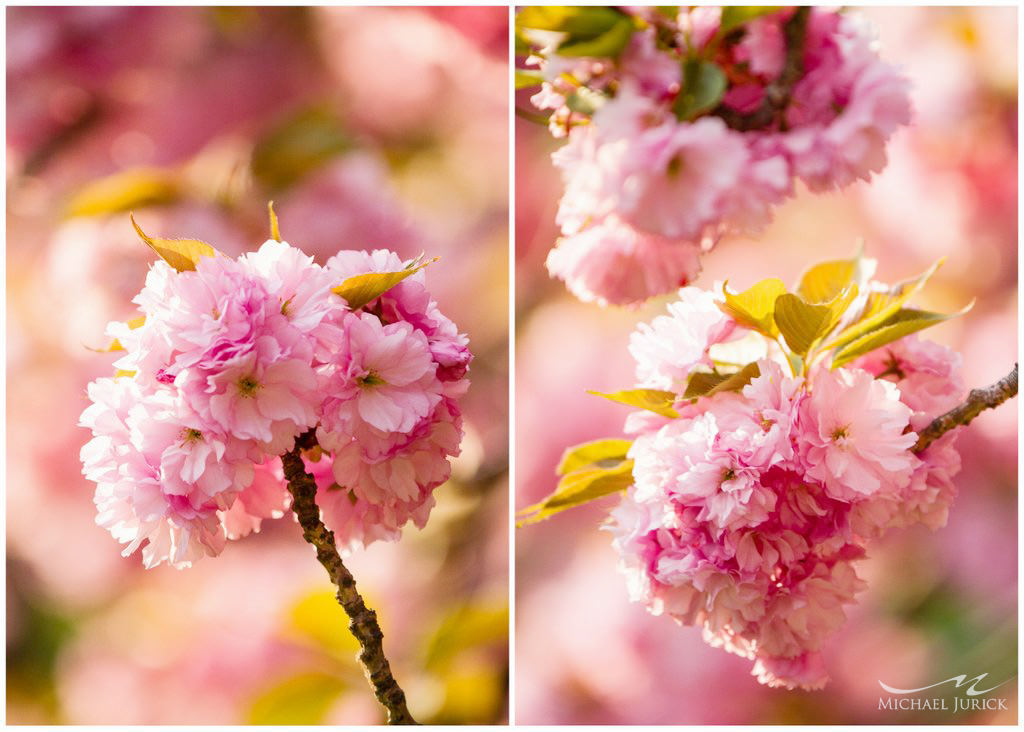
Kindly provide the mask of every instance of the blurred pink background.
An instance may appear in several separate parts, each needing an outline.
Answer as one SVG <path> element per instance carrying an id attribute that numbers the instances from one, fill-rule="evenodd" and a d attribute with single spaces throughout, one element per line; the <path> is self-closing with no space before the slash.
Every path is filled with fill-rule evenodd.
<path id="1" fill-rule="evenodd" d="M 7 721 L 13 723 L 376 723 L 383 719 L 354 657 L 355 647 L 324 572 L 291 517 L 265 523 L 263 531 L 186 570 L 143 570 L 138 556 L 121 559 L 116 541 L 94 524 L 93 487 L 81 477 L 78 453 L 88 434 L 76 425 L 89 379 L 110 373 L 113 357 L 86 349 L 105 346 L 105 322 L 130 317 L 151 256 L 130 229 L 128 209 L 151 235 L 198 237 L 231 254 L 258 247 L 268 236 L 266 202 L 274 198 L 284 238 L 323 261 L 340 248 L 392 248 L 406 259 L 422 252 L 442 258 L 425 275 L 440 308 L 468 333 L 475 359 L 464 407 L 467 437 L 426 529 L 407 528 L 401 543 L 374 545 L 348 562 L 368 603 L 379 611 L 390 662 L 420 722 L 495 723 L 507 718 L 508 517 L 507 480 L 508 8 L 7 8 Z"/>
<path id="2" fill-rule="evenodd" d="M 981 415 L 959 437 L 963 466 L 948 526 L 933 534 L 923 527 L 890 534 L 857 569 L 870 584 L 840 635 L 825 650 L 832 681 L 823 692 L 792 692 L 761 687 L 750 674 L 750 662 L 703 645 L 699 633 L 629 603 L 608 534 L 598 529 L 614 497 L 567 512 L 517 531 L 516 721 L 523 724 L 814 723 L 822 724 L 1017 723 L 1015 680 L 995 694 L 1009 697 L 1010 710 L 974 712 L 878 711 L 879 680 L 905 688 L 924 686 L 957 675 L 986 673 L 993 684 L 1016 676 L 1017 666 L 1017 401 Z M 808 264 L 852 254 L 860 237 L 879 263 L 878 278 L 891 283 L 919 273 L 943 254 L 949 258 L 920 299 L 920 306 L 950 312 L 977 298 L 973 311 L 924 335 L 962 352 L 968 386 L 984 386 L 1007 374 L 1017 357 L 1017 11 L 1007 8 L 890 8 L 862 10 L 879 29 L 882 57 L 903 66 L 913 83 L 914 125 L 897 133 L 889 148 L 890 165 L 874 180 L 831 195 L 799 194 L 779 209 L 774 221 L 758 239 L 727 237 L 705 259 L 699 286 L 727 279 L 737 292 L 770 275 L 792 283 Z M 557 234 L 554 217 L 561 184 L 547 156 L 558 145 L 541 125 L 516 119 L 517 507 L 533 504 L 555 488 L 554 468 L 564 448 L 590 439 L 621 435 L 626 408 L 587 394 L 585 390 L 613 391 L 633 385 L 632 361 L 625 347 L 634 325 L 663 311 L 669 298 L 656 299 L 640 310 L 606 309 L 579 303 L 545 271 L 543 261 Z M 531 109 L 527 90 L 517 93 L 517 107 Z"/>

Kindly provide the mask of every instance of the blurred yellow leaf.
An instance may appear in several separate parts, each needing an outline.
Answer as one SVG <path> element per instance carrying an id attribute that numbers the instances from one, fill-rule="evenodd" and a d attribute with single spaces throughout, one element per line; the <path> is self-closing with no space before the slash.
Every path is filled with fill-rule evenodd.
<path id="1" fill-rule="evenodd" d="M 329 674 L 318 672 L 306 672 L 277 681 L 253 699 L 247 714 L 247 723 L 265 725 L 308 724 L 321 724 L 331 706 L 342 692 L 346 689 L 346 685 L 338 678 Z"/>
<path id="2" fill-rule="evenodd" d="M 454 609 L 445 616 L 427 642 L 425 657 L 425 667 L 433 669 L 446 668 L 458 655 L 464 651 L 482 646 L 507 645 L 509 634 L 509 614 L 507 605 L 479 604 L 462 605 Z"/>
<path id="3" fill-rule="evenodd" d="M 278 189 L 288 187 L 305 175 L 350 148 L 351 144 L 339 118 L 327 106 L 318 106 L 302 110 L 283 122 L 257 141 L 251 159 L 252 175 L 270 189 Z"/>
<path id="4" fill-rule="evenodd" d="M 186 239 L 172 239 L 152 238 L 145 234 L 134 220 L 133 214 L 130 214 L 130 220 L 140 238 L 158 254 L 162 259 L 179 272 L 195 270 L 199 259 L 204 256 L 215 256 L 218 252 L 207 243 L 198 240 Z"/>
<path id="5" fill-rule="evenodd" d="M 359 651 L 359 644 L 348 629 L 349 619 L 339 604 L 334 592 L 317 590 L 301 597 L 289 610 L 289 627 L 302 639 L 320 648 L 335 653 L 340 658 L 351 661 Z"/>
<path id="6" fill-rule="evenodd" d="M 120 172 L 92 181 L 76 192 L 67 204 L 66 210 L 67 216 L 91 216 L 121 212 L 150 205 L 168 203 L 176 201 L 181 193 L 177 173 L 157 168 L 138 168 Z"/>
<path id="7" fill-rule="evenodd" d="M 505 695 L 505 684 L 504 675 L 499 675 L 495 669 L 482 666 L 466 670 L 444 676 L 444 701 L 440 710 L 429 722 L 436 725 L 448 725 L 467 724 L 476 725 L 496 722 L 501 713 Z"/>

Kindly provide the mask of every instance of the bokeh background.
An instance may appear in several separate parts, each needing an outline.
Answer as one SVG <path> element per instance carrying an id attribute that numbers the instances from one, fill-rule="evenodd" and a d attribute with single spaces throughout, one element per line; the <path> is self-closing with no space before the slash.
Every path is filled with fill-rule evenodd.
<path id="1" fill-rule="evenodd" d="M 1017 723 L 1015 679 L 991 696 L 1009 696 L 1009 711 L 964 713 L 878 711 L 879 681 L 914 689 L 963 673 L 997 682 L 1016 677 L 1017 665 L 1017 401 L 979 416 L 958 439 L 964 464 L 948 526 L 932 534 L 923 527 L 891 533 L 857 569 L 870 584 L 842 632 L 825 650 L 833 682 L 822 692 L 789 692 L 761 687 L 750 674 L 750 662 L 703 645 L 699 633 L 629 603 L 608 533 L 598 529 L 615 497 L 572 510 L 517 531 L 516 720 L 523 724 L 720 723 Z M 879 258 L 878 278 L 891 283 L 919 273 L 941 255 L 949 257 L 922 296 L 921 305 L 949 313 L 977 297 L 974 311 L 924 334 L 962 352 L 967 385 L 984 386 L 1007 374 L 1017 357 L 1017 9 L 1006 8 L 889 8 L 864 10 L 879 30 L 882 57 L 903 66 L 912 81 L 916 123 L 894 136 L 888 168 L 874 180 L 828 196 L 801 192 L 778 210 L 774 221 L 759 238 L 727 237 L 705 259 L 700 286 L 727 279 L 737 292 L 770 275 L 793 283 L 805 266 L 824 259 L 849 256 L 862 236 L 868 256 Z M 634 383 L 627 337 L 636 324 L 664 311 L 666 296 L 638 310 L 604 309 L 579 303 L 548 275 L 542 263 L 557 234 L 553 221 L 562 186 L 547 156 L 558 145 L 543 127 L 521 118 L 516 120 L 517 507 L 532 504 L 555 489 L 554 468 L 564 447 L 595 438 L 620 435 L 627 408 L 586 394 L 584 390 L 616 391 Z M 517 93 L 517 106 L 531 111 L 527 90 Z"/>
<path id="2" fill-rule="evenodd" d="M 93 522 L 92 486 L 81 477 L 78 453 L 88 434 L 76 425 L 89 379 L 110 373 L 112 356 L 87 350 L 106 345 L 105 322 L 128 317 L 152 256 L 131 231 L 128 210 L 151 235 L 198 237 L 233 256 L 268 239 L 266 200 L 274 198 L 284 237 L 322 262 L 340 248 L 392 248 L 405 258 L 424 252 L 442 257 L 425 275 L 443 311 L 470 335 L 473 362 L 463 451 L 424 531 L 408 528 L 399 544 L 376 544 L 348 561 L 368 602 L 379 611 L 391 664 L 420 722 L 499 722 L 507 717 L 508 519 L 507 478 L 508 8 L 7 8 L 7 721 L 11 723 L 376 723 L 383 718 L 354 659 L 355 646 L 321 567 L 291 517 L 265 523 L 263 531 L 186 570 L 143 570 L 139 556 L 121 558 L 118 544 Z"/>

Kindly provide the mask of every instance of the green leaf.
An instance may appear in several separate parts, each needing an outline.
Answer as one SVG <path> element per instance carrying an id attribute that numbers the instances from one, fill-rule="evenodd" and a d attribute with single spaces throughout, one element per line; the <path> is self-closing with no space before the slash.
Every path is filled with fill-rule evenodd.
<path id="1" fill-rule="evenodd" d="M 168 264 L 179 272 L 195 270 L 198 262 L 203 256 L 217 256 L 217 251 L 208 244 L 199 240 L 187 239 L 173 239 L 153 238 L 146 235 L 134 220 L 133 214 L 130 214 L 130 221 L 139 237 Z"/>
<path id="2" fill-rule="evenodd" d="M 739 391 L 748 384 L 751 380 L 760 376 L 760 370 L 756 361 L 745 365 L 741 370 L 731 373 L 721 373 L 717 371 L 707 372 L 697 372 L 690 375 L 684 398 L 693 399 L 703 396 L 709 397 L 719 393 Z"/>
<path id="3" fill-rule="evenodd" d="M 815 343 L 832 329 L 855 298 L 858 290 L 857 285 L 852 285 L 836 295 L 831 301 L 820 304 L 810 304 L 798 295 L 786 293 L 778 297 L 775 304 L 775 318 L 776 324 L 791 350 L 802 357 L 806 357 L 807 353 Z"/>
<path id="4" fill-rule="evenodd" d="M 515 90 L 532 87 L 539 85 L 544 81 L 543 75 L 539 72 L 535 71 L 530 71 L 519 69 L 515 69 Z"/>
<path id="5" fill-rule="evenodd" d="M 566 96 L 566 105 L 571 111 L 588 116 L 592 115 L 604 104 L 606 100 L 605 96 L 586 87 L 579 87 Z"/>
<path id="6" fill-rule="evenodd" d="M 615 461 L 616 464 L 624 460 L 633 441 L 622 439 L 599 439 L 574 446 L 566 449 L 556 470 L 557 475 L 565 475 L 588 466 L 602 463 L 606 461 Z M 600 467 L 609 467 L 604 464 Z"/>
<path id="7" fill-rule="evenodd" d="M 778 12 L 782 6 L 724 6 L 722 10 L 719 28 L 717 32 L 717 37 L 723 37 L 740 26 L 762 16 Z"/>
<path id="8" fill-rule="evenodd" d="M 557 54 L 564 57 L 583 57 L 612 58 L 617 57 L 629 42 L 635 27 L 631 18 L 623 16 L 610 28 L 600 35 L 592 38 L 582 37 L 572 35 L 558 47 Z"/>
<path id="9" fill-rule="evenodd" d="M 526 6 L 516 14 L 516 27 L 561 32 L 566 33 L 577 39 L 595 38 L 607 32 L 624 18 L 629 18 L 623 13 L 610 7 L 594 6 Z"/>
<path id="10" fill-rule="evenodd" d="M 317 168 L 351 148 L 351 142 L 340 120 L 331 109 L 325 106 L 317 106 L 302 110 L 275 127 L 257 141 L 252 153 L 251 168 L 253 176 L 271 190 L 286 188 Z"/>
<path id="11" fill-rule="evenodd" d="M 604 393 L 596 391 L 588 391 L 588 393 L 603 397 L 613 401 L 651 411 L 666 417 L 675 418 L 680 415 L 672 408 L 676 398 L 676 394 L 670 391 L 646 389 L 621 390 L 613 393 Z"/>
<path id="12" fill-rule="evenodd" d="M 555 492 L 540 502 L 524 509 L 518 513 L 520 527 L 544 520 L 555 514 L 568 509 L 626 489 L 633 483 L 632 471 L 633 461 L 627 460 L 612 468 L 590 468 L 576 471 L 565 476 L 561 479 Z"/>
<path id="13" fill-rule="evenodd" d="M 169 171 L 153 168 L 138 168 L 121 172 L 90 182 L 73 195 L 66 207 L 67 216 L 90 216 L 121 212 L 151 205 L 175 202 L 180 197 L 180 187 L 177 175 Z"/>
<path id="14" fill-rule="evenodd" d="M 779 332 L 774 319 L 774 308 L 776 299 L 786 292 L 785 284 L 777 278 L 769 278 L 759 282 L 747 290 L 737 294 L 729 293 L 726 288 L 728 281 L 723 284 L 724 303 L 719 303 L 718 307 L 740 324 L 772 338 L 778 337 Z"/>
<path id="15" fill-rule="evenodd" d="M 864 308 L 857 321 L 849 325 L 833 340 L 824 347 L 828 349 L 840 348 L 882 325 L 900 310 L 905 303 L 917 293 L 944 262 L 944 257 L 938 260 L 922 274 L 898 284 L 883 292 L 873 292 L 869 294 Z"/>
<path id="16" fill-rule="evenodd" d="M 973 307 L 973 301 L 956 313 L 943 314 L 913 309 L 901 309 L 882 325 L 851 342 L 838 351 L 833 357 L 832 368 L 838 368 L 863 355 L 899 339 L 937 324 L 964 314 Z"/>
<path id="17" fill-rule="evenodd" d="M 248 724 L 278 725 L 322 724 L 328 711 L 346 687 L 340 679 L 329 674 L 314 671 L 297 674 L 275 683 L 256 697 L 252 702 L 247 715 Z"/>
<path id="18" fill-rule="evenodd" d="M 727 79 L 723 70 L 714 62 L 697 59 L 688 59 L 683 66 L 684 85 L 677 96 L 673 109 L 676 116 L 679 120 L 689 121 L 717 107 L 727 90 Z"/>
<path id="19" fill-rule="evenodd" d="M 408 263 L 404 269 L 398 272 L 368 273 L 350 277 L 337 287 L 333 287 L 331 291 L 345 299 L 351 310 L 357 310 L 389 290 L 408 277 L 421 270 L 433 262 L 439 261 L 437 257 L 429 261 L 422 261 L 423 255 Z"/>

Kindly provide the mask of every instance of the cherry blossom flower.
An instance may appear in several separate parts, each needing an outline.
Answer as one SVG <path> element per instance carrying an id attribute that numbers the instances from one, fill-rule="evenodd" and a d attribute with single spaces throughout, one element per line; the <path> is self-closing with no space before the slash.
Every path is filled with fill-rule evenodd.
<path id="1" fill-rule="evenodd" d="M 96 483 L 97 522 L 125 546 L 125 556 L 140 548 L 147 568 L 165 562 L 179 568 L 221 552 L 227 543 L 260 530 L 263 521 L 283 516 L 290 502 L 278 456 L 294 448 L 296 436 L 315 428 L 320 444 L 304 458 L 322 484 L 319 494 L 325 518 L 348 551 L 378 540 L 395 540 L 409 520 L 422 528 L 434 503 L 433 492 L 450 474 L 449 458 L 458 454 L 462 431 L 457 399 L 469 388 L 466 376 L 471 357 L 466 336 L 440 311 L 417 273 L 353 312 L 335 289 L 353 275 L 402 271 L 406 266 L 392 251 L 340 252 L 324 267 L 286 242 L 267 241 L 256 251 L 234 259 L 218 255 L 198 258 L 194 270 L 176 271 L 162 261 L 153 265 L 135 301 L 144 316 L 144 323 L 114 323 L 107 329 L 125 351 L 116 362 L 118 378 L 93 381 L 81 422 L 93 435 L 81 452 L 84 476 Z"/>
<path id="2" fill-rule="evenodd" d="M 636 303 L 670 291 L 699 273 L 699 256 L 726 234 L 757 232 L 770 221 L 775 207 L 793 194 L 798 178 L 814 191 L 836 190 L 866 179 L 886 167 L 886 148 L 895 132 L 912 120 L 908 81 L 900 70 L 880 60 L 873 30 L 853 13 L 843 15 L 830 8 L 762 10 L 740 24 L 723 27 L 722 8 L 706 6 L 682 9 L 673 17 L 652 9 L 627 6 L 614 10 L 625 20 L 641 19 L 619 54 L 589 57 L 561 56 L 558 49 L 564 35 L 525 26 L 524 31 L 538 48 L 527 64 L 538 66 L 544 82 L 532 100 L 539 109 L 552 111 L 547 122 L 554 136 L 567 140 L 551 157 L 562 174 L 565 189 L 555 218 L 562 235 L 548 260 L 548 270 L 581 299 L 603 305 Z M 798 12 L 802 64 L 797 76 L 789 80 L 787 37 Z M 656 275 L 658 258 L 668 262 L 664 276 Z"/>

